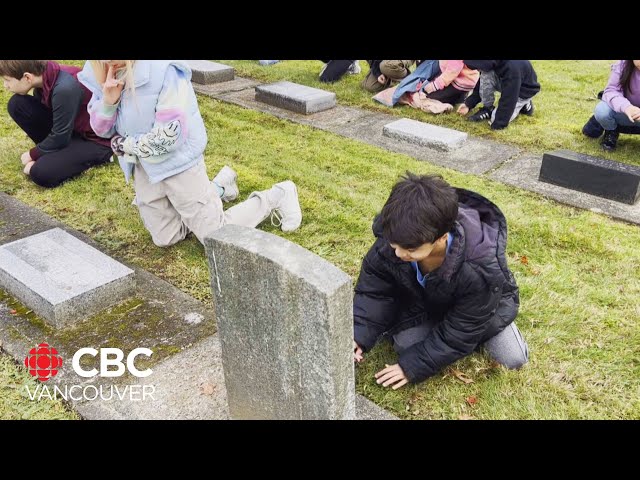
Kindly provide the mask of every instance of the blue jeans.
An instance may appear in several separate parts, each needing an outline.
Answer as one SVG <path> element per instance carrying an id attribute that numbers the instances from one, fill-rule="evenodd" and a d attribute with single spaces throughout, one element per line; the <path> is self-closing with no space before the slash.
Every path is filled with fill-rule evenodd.
<path id="1" fill-rule="evenodd" d="M 628 118 L 626 114 L 616 112 L 610 108 L 608 104 L 603 101 L 601 101 L 596 107 L 594 114 L 596 119 L 605 130 L 615 130 L 619 126 L 629 126 L 640 127 L 640 121 L 633 122 Z"/>

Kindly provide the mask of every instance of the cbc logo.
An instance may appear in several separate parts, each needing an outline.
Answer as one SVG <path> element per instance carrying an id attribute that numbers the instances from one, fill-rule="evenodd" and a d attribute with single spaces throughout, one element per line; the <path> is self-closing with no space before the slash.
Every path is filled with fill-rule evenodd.
<path id="1" fill-rule="evenodd" d="M 149 348 L 136 348 L 127 355 L 126 364 L 126 370 L 123 362 L 124 354 L 120 348 L 101 348 L 99 352 L 93 348 L 80 348 L 74 355 L 72 361 L 72 366 L 74 370 L 79 376 L 87 378 L 98 375 L 101 377 L 121 377 L 127 369 L 133 376 L 141 378 L 146 377 L 152 374 L 152 370 L 148 369 L 141 371 L 136 368 L 134 363 L 137 356 L 143 355 L 149 357 L 154 353 Z M 95 357 L 99 354 L 100 360 L 100 370 L 94 368 L 90 370 L 84 370 L 80 364 L 81 357 L 88 355 Z M 108 367 L 115 367 L 115 370 L 111 369 Z"/>
<path id="2" fill-rule="evenodd" d="M 103 348 L 99 351 L 92 348 L 81 348 L 74 355 L 72 361 L 72 367 L 79 376 L 87 378 L 98 375 L 102 377 L 121 377 L 127 368 L 132 375 L 141 378 L 151 375 L 152 369 L 141 371 L 136 368 L 134 363 L 137 356 L 142 355 L 149 357 L 154 353 L 149 348 L 136 348 L 129 353 L 126 360 L 126 368 L 122 361 L 125 355 L 120 348 Z M 36 347 L 32 348 L 24 359 L 24 363 L 31 375 L 44 382 L 50 378 L 57 375 L 62 365 L 63 361 L 57 350 L 46 343 L 41 343 Z M 80 359 L 86 355 L 95 357 L 100 354 L 100 369 L 84 370 L 80 364 Z M 110 370 L 110 366 L 116 368 Z"/>
<path id="3" fill-rule="evenodd" d="M 42 382 L 46 381 L 50 378 L 56 376 L 63 363 L 63 359 L 55 348 L 51 347 L 46 343 L 41 343 L 36 347 L 32 348 L 24 360 L 24 365 L 27 367 L 30 374 Z"/>

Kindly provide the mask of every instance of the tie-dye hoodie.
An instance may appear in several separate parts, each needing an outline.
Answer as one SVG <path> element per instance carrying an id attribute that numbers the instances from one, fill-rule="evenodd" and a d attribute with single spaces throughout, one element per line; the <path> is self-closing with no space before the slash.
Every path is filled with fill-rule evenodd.
<path id="1" fill-rule="evenodd" d="M 92 129 L 100 136 L 108 138 L 117 133 L 125 138 L 123 145 L 125 155 L 118 158 L 127 183 L 131 177 L 135 163 L 139 162 L 149 177 L 151 183 L 156 183 L 187 170 L 203 160 L 207 139 L 206 129 L 198 108 L 197 99 L 191 83 L 191 70 L 185 62 L 166 60 L 136 60 L 133 69 L 134 92 L 126 86 L 117 105 L 104 105 L 102 98 L 102 88 L 97 84 L 90 62 L 86 63 L 78 78 L 93 94 L 88 106 Z"/>

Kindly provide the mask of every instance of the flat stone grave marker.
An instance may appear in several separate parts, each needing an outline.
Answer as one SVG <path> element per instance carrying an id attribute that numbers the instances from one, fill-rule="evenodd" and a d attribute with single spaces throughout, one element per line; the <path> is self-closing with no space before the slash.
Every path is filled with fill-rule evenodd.
<path id="1" fill-rule="evenodd" d="M 9 292 L 51 325 L 58 328 L 73 324 L 118 303 L 128 297 L 135 285 L 134 271 L 59 228 L 53 229 L 0 246 L 0 286 Z"/>
<path id="2" fill-rule="evenodd" d="M 286 81 L 283 81 L 266 85 L 262 85 L 255 87 L 255 100 L 298 113 L 305 114 L 309 114 L 326 110 L 332 108 L 336 105 L 336 97 L 335 93 Z"/>
<path id="3" fill-rule="evenodd" d="M 192 81 L 199 84 L 212 84 L 235 80 L 235 69 L 230 66 L 206 60 L 188 60 L 187 62 L 191 68 L 192 72 Z"/>
<path id="4" fill-rule="evenodd" d="M 632 205 L 640 198 L 640 167 L 622 164 L 618 162 L 578 153 L 568 150 L 557 150 L 543 155 L 539 176 L 540 181 L 587 193 Z"/>
<path id="5" fill-rule="evenodd" d="M 463 145 L 468 136 L 466 133 L 451 129 L 441 127 L 410 119 L 401 119 L 388 124 L 383 127 L 383 135 L 403 141 L 409 142 L 417 145 L 431 148 L 443 151 L 449 151 L 458 148 Z"/>

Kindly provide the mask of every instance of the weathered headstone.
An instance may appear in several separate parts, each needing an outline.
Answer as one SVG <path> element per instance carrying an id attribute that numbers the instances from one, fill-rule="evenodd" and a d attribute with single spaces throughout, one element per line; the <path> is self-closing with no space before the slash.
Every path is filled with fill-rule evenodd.
<path id="1" fill-rule="evenodd" d="M 352 354 L 353 335 L 352 304 L 352 286 L 350 277 L 333 265 L 298 245 L 272 234 L 246 227 L 227 225 L 205 240 L 211 275 L 218 329 L 221 340 L 223 365 L 230 415 L 237 419 L 351 419 L 355 417 L 354 368 Z"/>
<path id="2" fill-rule="evenodd" d="M 87 318 L 127 298 L 135 285 L 134 271 L 125 266 L 59 228 L 55 228 L 14 242 L 8 243 L 0 247 L 0 286 L 5 289 L 49 323 L 56 327 L 63 327 Z"/>
<path id="3" fill-rule="evenodd" d="M 335 93 L 286 81 L 283 81 L 266 85 L 260 85 L 255 88 L 255 100 L 271 105 L 303 114 L 309 114 L 329 109 L 336 105 L 336 97 Z"/>
<path id="4" fill-rule="evenodd" d="M 640 196 L 640 167 L 620 163 L 567 150 L 557 150 L 543 155 L 539 176 L 539 180 L 545 182 L 598 196 L 633 205 Z"/>
<path id="5" fill-rule="evenodd" d="M 422 146 L 444 151 L 449 151 L 458 148 L 463 145 L 468 136 L 466 133 L 451 129 L 441 127 L 410 119 L 401 119 L 388 124 L 383 127 L 383 135 Z"/>
<path id="6" fill-rule="evenodd" d="M 199 84 L 210 84 L 231 81 L 235 79 L 235 69 L 230 66 L 205 60 L 189 60 L 187 61 L 192 71 L 192 81 Z"/>

